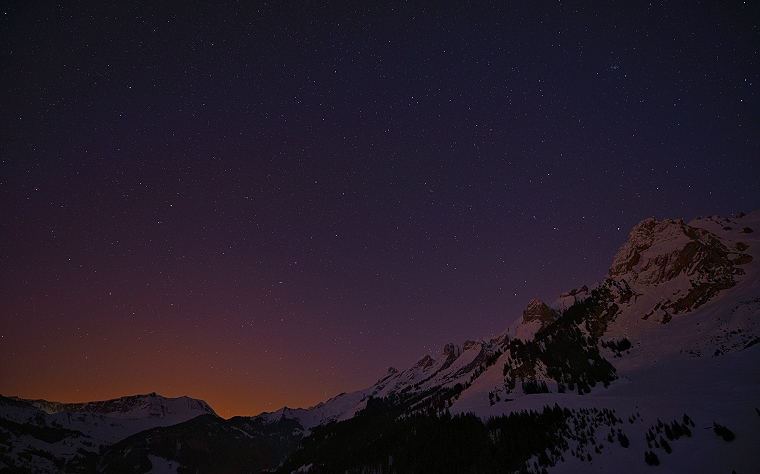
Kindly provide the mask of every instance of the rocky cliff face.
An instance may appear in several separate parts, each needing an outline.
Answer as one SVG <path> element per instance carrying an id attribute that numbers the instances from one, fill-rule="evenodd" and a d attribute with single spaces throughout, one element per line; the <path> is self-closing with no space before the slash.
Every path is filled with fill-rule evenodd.
<path id="1" fill-rule="evenodd" d="M 669 281 L 682 274 L 706 280 L 713 280 L 726 277 L 724 280 L 733 282 L 733 276 L 745 273 L 737 266 L 748 262 L 752 257 L 741 253 L 747 246 L 730 249 L 715 235 L 704 229 L 692 227 L 681 222 L 667 219 L 660 222 L 651 218 L 641 222 L 633 228 L 626 243 L 623 244 L 615 256 L 608 274 L 609 278 L 624 278 L 630 283 L 638 283 L 648 285 L 656 285 Z"/>
<path id="2" fill-rule="evenodd" d="M 641 294 L 660 295 L 645 312 L 641 319 L 653 318 L 662 323 L 670 322 L 673 315 L 692 311 L 718 295 L 721 291 L 734 287 L 738 278 L 746 272 L 740 267 L 752 261 L 752 256 L 744 252 L 749 248 L 745 243 L 728 240 L 704 228 L 669 219 L 660 221 L 650 218 L 641 222 L 633 228 L 628 239 L 621 247 L 614 258 L 603 287 L 626 285 L 630 292 L 619 293 L 615 299 L 619 303 L 627 303 L 632 297 L 634 302 Z M 730 232 L 734 228 L 725 224 L 720 230 Z M 660 287 L 659 291 L 652 289 Z"/>
<path id="3" fill-rule="evenodd" d="M 526 308 L 523 312 L 523 321 L 527 323 L 529 322 L 538 321 L 544 326 L 549 324 L 557 319 L 557 312 L 553 309 L 549 307 L 541 300 L 534 299 L 529 302 Z"/>
<path id="4" fill-rule="evenodd" d="M 550 324 L 557 319 L 558 315 L 557 310 L 549 306 L 541 300 L 533 299 L 527 305 L 521 317 L 516 320 L 499 338 L 502 344 L 506 343 L 509 339 L 516 338 L 525 341 L 532 339 L 536 333 Z"/>

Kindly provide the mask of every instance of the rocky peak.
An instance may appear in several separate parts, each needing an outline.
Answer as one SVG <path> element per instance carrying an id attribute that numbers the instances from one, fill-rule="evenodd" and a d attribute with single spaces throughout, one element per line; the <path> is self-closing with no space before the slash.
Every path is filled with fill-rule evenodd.
<path id="1" fill-rule="evenodd" d="M 462 347 L 463 351 L 466 351 L 474 347 L 482 346 L 481 345 L 481 343 L 477 341 L 468 340 L 463 343 Z"/>
<path id="2" fill-rule="evenodd" d="M 413 368 L 418 368 L 424 370 L 429 368 L 433 366 L 435 362 L 435 360 L 429 355 L 425 355 L 419 360 L 414 364 Z"/>
<path id="3" fill-rule="evenodd" d="M 614 258 L 606 279 L 607 285 L 614 285 L 622 289 L 613 300 L 623 304 L 636 300 L 640 293 L 650 292 L 642 287 L 661 286 L 660 293 L 662 298 L 649 308 L 638 308 L 644 314 L 643 318 L 665 323 L 669 322 L 675 314 L 688 312 L 704 304 L 722 291 L 736 286 L 738 276 L 746 273 L 740 266 L 750 262 L 753 256 L 743 253 L 749 246 L 740 242 L 735 243 L 724 239 L 725 233 L 733 230 L 730 226 L 726 226 L 716 218 L 714 222 L 720 225 L 711 225 L 710 230 L 670 219 L 659 221 L 649 218 L 636 225 L 630 233 L 628 239 L 620 248 Z M 713 222 L 708 216 L 708 223 Z"/>
<path id="4" fill-rule="evenodd" d="M 542 301 L 537 299 L 533 299 L 528 304 L 526 308 L 523 312 L 523 322 L 527 323 L 534 321 L 539 321 L 543 327 L 557 319 L 557 314 L 555 310 L 549 307 Z"/>
<path id="5" fill-rule="evenodd" d="M 741 269 L 734 268 L 735 263 L 742 262 L 747 256 L 737 255 L 723 244 L 717 236 L 706 230 L 689 226 L 680 221 L 668 219 L 661 221 L 649 218 L 636 225 L 629 234 L 629 238 L 620 248 L 614 258 L 608 274 L 608 278 L 623 278 L 629 282 L 649 285 L 663 283 L 683 274 L 690 276 L 695 275 L 707 279 L 744 273 Z"/>
<path id="6" fill-rule="evenodd" d="M 447 360 L 452 361 L 461 355 L 462 350 L 459 346 L 452 343 L 448 343 L 444 346 L 443 353 L 443 357 Z"/>

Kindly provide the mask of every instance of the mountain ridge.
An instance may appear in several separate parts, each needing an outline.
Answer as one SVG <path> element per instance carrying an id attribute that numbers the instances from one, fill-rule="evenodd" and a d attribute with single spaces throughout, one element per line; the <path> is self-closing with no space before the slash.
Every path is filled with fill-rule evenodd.
<path id="1" fill-rule="evenodd" d="M 760 462 L 750 440 L 760 432 L 760 423 L 752 418 L 760 414 L 760 382 L 757 378 L 760 325 L 760 237 L 753 231 L 760 228 L 760 210 L 728 218 L 708 216 L 689 221 L 645 219 L 636 225 L 613 258 L 608 272 L 601 281 L 562 293 L 552 304 L 532 299 L 521 316 L 497 336 L 445 344 L 439 356 L 424 355 L 403 371 L 391 367 L 371 387 L 338 395 L 309 408 L 285 408 L 252 416 L 220 420 L 204 402 L 196 401 L 196 412 L 210 411 L 206 417 L 190 418 L 170 427 L 157 425 L 136 433 L 127 414 L 134 412 L 146 419 L 169 423 L 167 401 L 154 405 L 145 402 L 164 398 L 153 394 L 80 404 L 0 399 L 0 416 L 14 437 L 24 432 L 12 415 L 25 402 L 30 424 L 54 430 L 46 439 L 70 436 L 87 453 L 80 458 L 70 450 L 55 458 L 70 463 L 95 463 L 129 458 L 141 466 L 149 466 L 149 458 L 201 468 L 188 444 L 198 429 L 208 430 L 205 448 L 224 453 L 227 465 L 254 472 L 286 465 L 303 472 L 329 472 L 327 452 L 339 460 L 344 454 L 320 448 L 293 451 L 296 446 L 320 446 L 341 430 L 356 429 L 388 415 L 397 420 L 437 419 L 444 426 L 470 414 L 481 420 L 509 420 L 519 424 L 538 413 L 564 425 L 551 425 L 570 436 L 593 436 L 593 432 L 573 430 L 572 423 L 590 423 L 589 410 L 597 410 L 596 429 L 613 429 L 609 439 L 620 439 L 619 447 L 583 441 L 574 448 L 562 441 L 546 439 L 549 458 L 542 458 L 537 450 L 517 464 L 532 473 L 551 467 L 553 473 L 588 469 L 590 463 L 603 469 L 638 469 L 660 455 L 662 463 L 672 471 L 690 472 L 684 468 L 720 468 L 716 461 L 729 455 L 739 472 Z M 707 430 L 726 424 L 737 433 L 729 451 L 700 430 L 677 445 L 688 446 L 694 460 L 653 436 L 664 428 L 660 419 L 677 420 L 685 419 Z M 243 467 L 229 447 L 263 454 Z M 391 465 L 371 457 L 360 458 L 381 470 Z M 182 396 L 174 400 L 186 407 L 194 403 Z M 348 436 L 344 443 L 358 443 L 361 436 Z M 156 439 L 166 439 L 162 449 L 153 448 Z M 100 445 L 106 452 L 101 457 L 94 451 Z M 717 404 L 704 407 L 704 400 L 714 400 Z M 16 462 L 5 454 L 0 462 Z M 394 426 L 378 421 L 385 431 Z M 298 452 L 291 464 L 281 464 Z M 108 418 L 111 431 L 101 425 Z M 398 456 L 404 445 L 393 448 Z M 368 448 L 356 445 L 353 452 Z"/>
<path id="2" fill-rule="evenodd" d="M 189 410 L 190 414 L 197 410 L 201 414 L 216 414 L 212 408 L 204 401 L 184 396 L 173 398 L 160 396 L 154 392 L 149 393 L 127 396 L 107 400 L 76 403 L 68 403 L 54 402 L 40 399 L 26 400 L 38 408 L 49 414 L 53 414 L 61 412 L 96 414 L 112 418 L 131 418 L 154 417 L 163 418 L 174 415 L 183 416 L 177 413 Z"/>
<path id="3" fill-rule="evenodd" d="M 600 282 L 566 292 L 550 305 L 538 300 L 531 300 L 522 315 L 500 335 L 476 341 L 466 341 L 461 345 L 446 343 L 438 360 L 425 354 L 408 369 L 386 374 L 374 386 L 355 392 L 376 397 L 403 390 L 411 385 L 434 381 L 452 385 L 452 381 L 466 382 L 460 377 L 453 377 L 451 371 L 446 371 L 465 353 L 474 360 L 475 354 L 460 349 L 466 344 L 470 350 L 474 345 L 489 349 L 492 354 L 503 350 L 506 340 L 532 338 L 541 329 L 556 319 L 558 313 L 591 296 L 593 292 L 604 293 L 609 300 L 596 316 L 593 330 L 608 334 L 610 339 L 626 337 L 625 330 L 618 324 L 607 333 L 609 324 L 621 316 L 624 320 L 628 313 L 639 313 L 648 301 L 642 294 L 656 288 L 656 298 L 661 298 L 660 304 L 654 303 L 649 306 L 641 319 L 667 324 L 676 314 L 691 312 L 736 285 L 736 279 L 746 276 L 743 267 L 758 258 L 758 245 L 748 246 L 743 240 L 758 241 L 751 235 L 753 228 L 760 227 L 760 209 L 748 214 L 739 213 L 733 218 L 708 216 L 697 218 L 686 224 L 681 220 L 646 218 L 632 229 L 628 238 L 615 255 L 607 275 Z M 329 401 L 303 410 L 324 410 Z M 686 294 L 674 302 L 671 297 L 678 292 Z M 753 325 L 752 334 L 760 335 L 760 329 Z M 646 278 L 638 278 L 639 269 L 643 269 Z M 733 248 L 723 244 L 727 239 Z M 654 273 L 654 268 L 660 268 L 659 274 Z M 455 348 L 460 348 L 455 358 Z M 720 238 L 714 232 L 724 234 Z M 754 283 L 758 276 L 752 276 Z"/>

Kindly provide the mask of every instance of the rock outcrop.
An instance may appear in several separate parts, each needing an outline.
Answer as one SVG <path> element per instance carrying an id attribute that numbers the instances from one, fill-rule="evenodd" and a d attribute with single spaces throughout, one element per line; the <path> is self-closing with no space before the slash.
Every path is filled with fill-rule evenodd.
<path id="1" fill-rule="evenodd" d="M 547 325 L 556 320 L 557 314 L 555 310 L 549 307 L 542 301 L 537 299 L 533 299 L 528 304 L 526 308 L 523 312 L 523 321 L 527 323 L 535 321 L 539 321 L 541 323 L 542 327 Z"/>
<path id="2" fill-rule="evenodd" d="M 660 222 L 650 218 L 641 222 L 633 228 L 627 241 L 621 247 L 614 258 L 608 274 L 609 278 L 624 278 L 630 283 L 656 285 L 671 280 L 682 274 L 707 279 L 743 274 L 743 270 L 735 267 L 736 262 L 745 262 L 748 257 L 728 248 L 713 234 L 706 230 L 689 226 L 680 221 L 666 219 Z"/>
<path id="3" fill-rule="evenodd" d="M 643 320 L 652 317 L 663 324 L 669 322 L 674 314 L 688 312 L 704 304 L 722 291 L 736 285 L 736 277 L 745 273 L 740 266 L 750 262 L 753 257 L 742 252 L 748 248 L 745 244 L 738 243 L 729 247 L 718 236 L 703 228 L 695 227 L 670 219 L 659 221 L 649 218 L 636 225 L 630 233 L 628 240 L 621 246 L 614 258 L 607 276 L 607 282 L 625 283 L 634 289 L 634 295 L 642 292 L 641 287 L 668 286 L 668 296 L 644 313 Z"/>

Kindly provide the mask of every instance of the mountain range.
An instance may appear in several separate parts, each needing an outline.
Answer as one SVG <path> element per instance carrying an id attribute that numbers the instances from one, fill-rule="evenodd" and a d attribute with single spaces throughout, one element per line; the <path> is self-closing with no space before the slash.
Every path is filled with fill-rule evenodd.
<path id="1" fill-rule="evenodd" d="M 572 472 L 597 471 L 636 472 L 651 468 L 667 472 L 758 472 L 760 452 L 753 447 L 760 430 L 760 232 L 760 210 L 731 217 L 704 216 L 690 222 L 646 219 L 633 228 L 601 281 L 565 292 L 552 302 L 529 301 L 522 315 L 501 334 L 458 344 L 446 344 L 439 355 L 425 355 L 405 370 L 390 368 L 369 388 L 339 395 L 310 408 L 286 408 L 252 417 L 219 418 L 205 402 L 185 397 L 166 398 L 153 393 L 107 401 L 71 404 L 0 397 L 0 472 Z"/>

